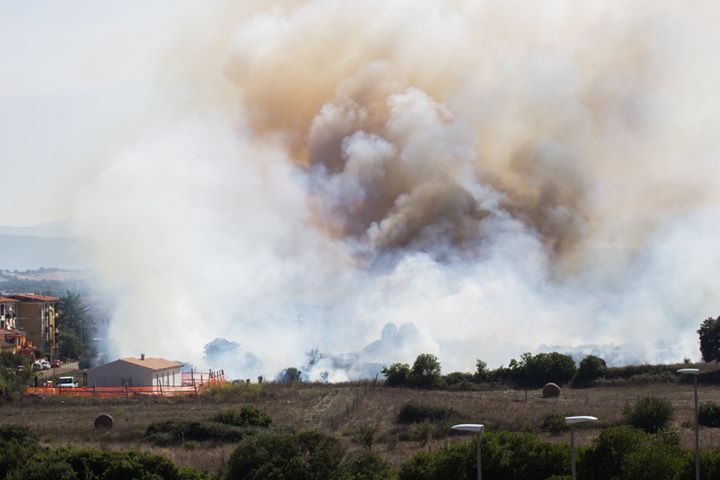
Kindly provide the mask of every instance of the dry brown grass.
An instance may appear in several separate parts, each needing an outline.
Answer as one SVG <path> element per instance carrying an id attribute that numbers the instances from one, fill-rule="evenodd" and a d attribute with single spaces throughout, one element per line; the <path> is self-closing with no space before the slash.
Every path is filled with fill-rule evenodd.
<path id="1" fill-rule="evenodd" d="M 537 431 L 544 415 L 552 412 L 598 416 L 599 424 L 579 431 L 579 444 L 589 444 L 597 435 L 601 427 L 621 422 L 623 407 L 643 396 L 655 396 L 669 400 L 675 408 L 673 426 L 679 430 L 684 447 L 691 448 L 693 441 L 692 421 L 693 390 L 691 385 L 673 384 L 577 389 L 564 388 L 559 399 L 541 399 L 540 390 L 530 390 L 526 404 L 523 391 L 508 390 L 469 392 L 426 391 L 377 387 L 368 389 L 357 406 L 335 431 L 330 431 L 328 419 L 343 414 L 358 394 L 358 387 L 351 385 L 299 385 L 289 386 L 268 384 L 220 401 L 206 398 L 101 400 L 73 399 L 26 399 L 1 406 L 0 424 L 21 424 L 34 429 L 44 443 L 56 446 L 69 444 L 114 449 L 135 448 L 161 454 L 182 465 L 191 465 L 214 473 L 232 452 L 232 445 L 193 444 L 175 447 L 156 447 L 143 440 L 144 429 L 152 422 L 176 419 L 187 420 L 203 420 L 222 410 L 237 408 L 246 403 L 254 403 L 270 413 L 275 424 L 300 429 L 317 429 L 336 436 L 343 445 L 353 451 L 362 448 L 351 441 L 352 432 L 358 425 L 369 424 L 377 428 L 375 450 L 396 466 L 420 449 L 437 449 L 448 442 L 465 441 L 463 436 L 445 436 L 446 427 L 437 427 L 436 436 L 423 447 L 419 441 L 398 441 L 398 437 L 413 427 L 398 426 L 395 419 L 401 407 L 409 401 L 453 408 L 462 413 L 458 421 L 484 422 L 489 430 L 501 429 Z M 111 414 L 116 424 L 111 432 L 97 432 L 93 426 L 94 418 L 101 413 Z M 720 445 L 720 431 L 703 427 L 700 440 L 704 448 Z M 700 401 L 712 400 L 720 403 L 720 386 L 700 386 Z M 567 442 L 566 435 L 554 436 L 542 434 L 548 441 Z"/>

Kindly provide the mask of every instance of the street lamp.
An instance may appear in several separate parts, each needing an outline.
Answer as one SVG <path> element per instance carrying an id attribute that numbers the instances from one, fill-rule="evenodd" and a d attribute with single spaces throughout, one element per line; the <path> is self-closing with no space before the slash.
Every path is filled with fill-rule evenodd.
<path id="1" fill-rule="evenodd" d="M 574 426 L 575 424 L 599 420 L 593 416 L 569 416 L 565 418 L 566 424 L 570 426 L 571 436 L 571 468 L 572 480 L 576 480 L 576 466 L 575 443 L 575 439 L 574 435 L 575 431 Z"/>
<path id="2" fill-rule="evenodd" d="M 465 431 L 472 432 L 477 434 L 476 456 L 477 460 L 477 476 L 478 480 L 482 480 L 481 463 L 481 444 L 480 437 L 484 429 L 484 425 L 480 424 L 460 424 L 452 426 L 452 430 Z"/>
<path id="3" fill-rule="evenodd" d="M 700 480 L 700 467 L 699 444 L 699 428 L 698 405 L 698 390 L 697 392 L 698 383 L 699 369 L 695 368 L 685 368 L 677 370 L 677 373 L 681 374 L 692 375 L 694 378 L 694 397 L 695 443 L 695 466 L 696 474 L 695 476 L 696 480 Z"/>

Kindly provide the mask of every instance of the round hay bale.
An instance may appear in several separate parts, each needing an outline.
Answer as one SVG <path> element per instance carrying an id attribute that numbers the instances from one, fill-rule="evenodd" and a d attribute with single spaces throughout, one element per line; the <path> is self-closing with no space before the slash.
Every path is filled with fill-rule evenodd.
<path id="1" fill-rule="evenodd" d="M 95 419 L 94 424 L 95 429 L 104 429 L 108 430 L 112 428 L 114 423 L 113 419 L 110 415 L 106 414 L 101 414 Z"/>
<path id="2" fill-rule="evenodd" d="M 543 398 L 555 398 L 560 396 L 560 388 L 557 384 L 553 383 L 548 383 L 543 387 L 542 394 Z"/>

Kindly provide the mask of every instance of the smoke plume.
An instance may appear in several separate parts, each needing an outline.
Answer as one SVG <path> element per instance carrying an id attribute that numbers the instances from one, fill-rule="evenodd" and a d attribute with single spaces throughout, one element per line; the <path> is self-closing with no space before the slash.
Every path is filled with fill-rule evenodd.
<path id="1" fill-rule="evenodd" d="M 438 354 L 445 370 L 471 370 L 477 357 L 494 366 L 542 345 L 632 344 L 638 359 L 658 361 L 697 357 L 695 329 L 701 320 L 718 311 L 720 257 L 720 177 L 717 173 L 720 71 L 713 60 L 720 11 L 712 0 L 683 4 L 641 0 L 620 6 L 588 1 L 546 0 L 541 2 L 437 0 L 365 1 L 313 0 L 247 4 L 242 9 L 219 4 L 177 28 L 175 45 L 159 67 L 158 84 L 182 85 L 183 96 L 159 91 L 154 123 L 108 160 L 106 169 L 77 197 L 77 231 L 92 242 L 95 265 L 118 303 L 109 335 L 114 353 L 150 352 L 203 365 L 203 346 L 219 336 L 239 345 L 236 365 L 212 365 L 250 377 L 304 364 L 306 352 L 317 349 L 367 364 L 407 361 L 423 351 Z M 331 379 L 363 374 L 351 368 Z M 326 356 L 316 362 L 333 369 Z"/>

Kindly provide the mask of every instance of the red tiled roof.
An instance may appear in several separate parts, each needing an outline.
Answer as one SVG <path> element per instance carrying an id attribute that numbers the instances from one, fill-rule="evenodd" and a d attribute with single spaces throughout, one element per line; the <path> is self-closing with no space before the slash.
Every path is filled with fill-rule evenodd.
<path id="1" fill-rule="evenodd" d="M 20 301 L 18 300 L 13 298 L 5 297 L 1 295 L 0 296 L 0 303 L 16 303 Z"/>
<path id="2" fill-rule="evenodd" d="M 16 336 L 23 337 L 27 335 L 26 331 L 12 330 L 4 329 L 0 329 L 0 336 Z"/>
<path id="3" fill-rule="evenodd" d="M 31 302 L 58 302 L 59 298 L 58 297 L 42 295 L 27 293 L 23 293 L 19 294 L 12 294 L 11 297 L 20 301 Z"/>

